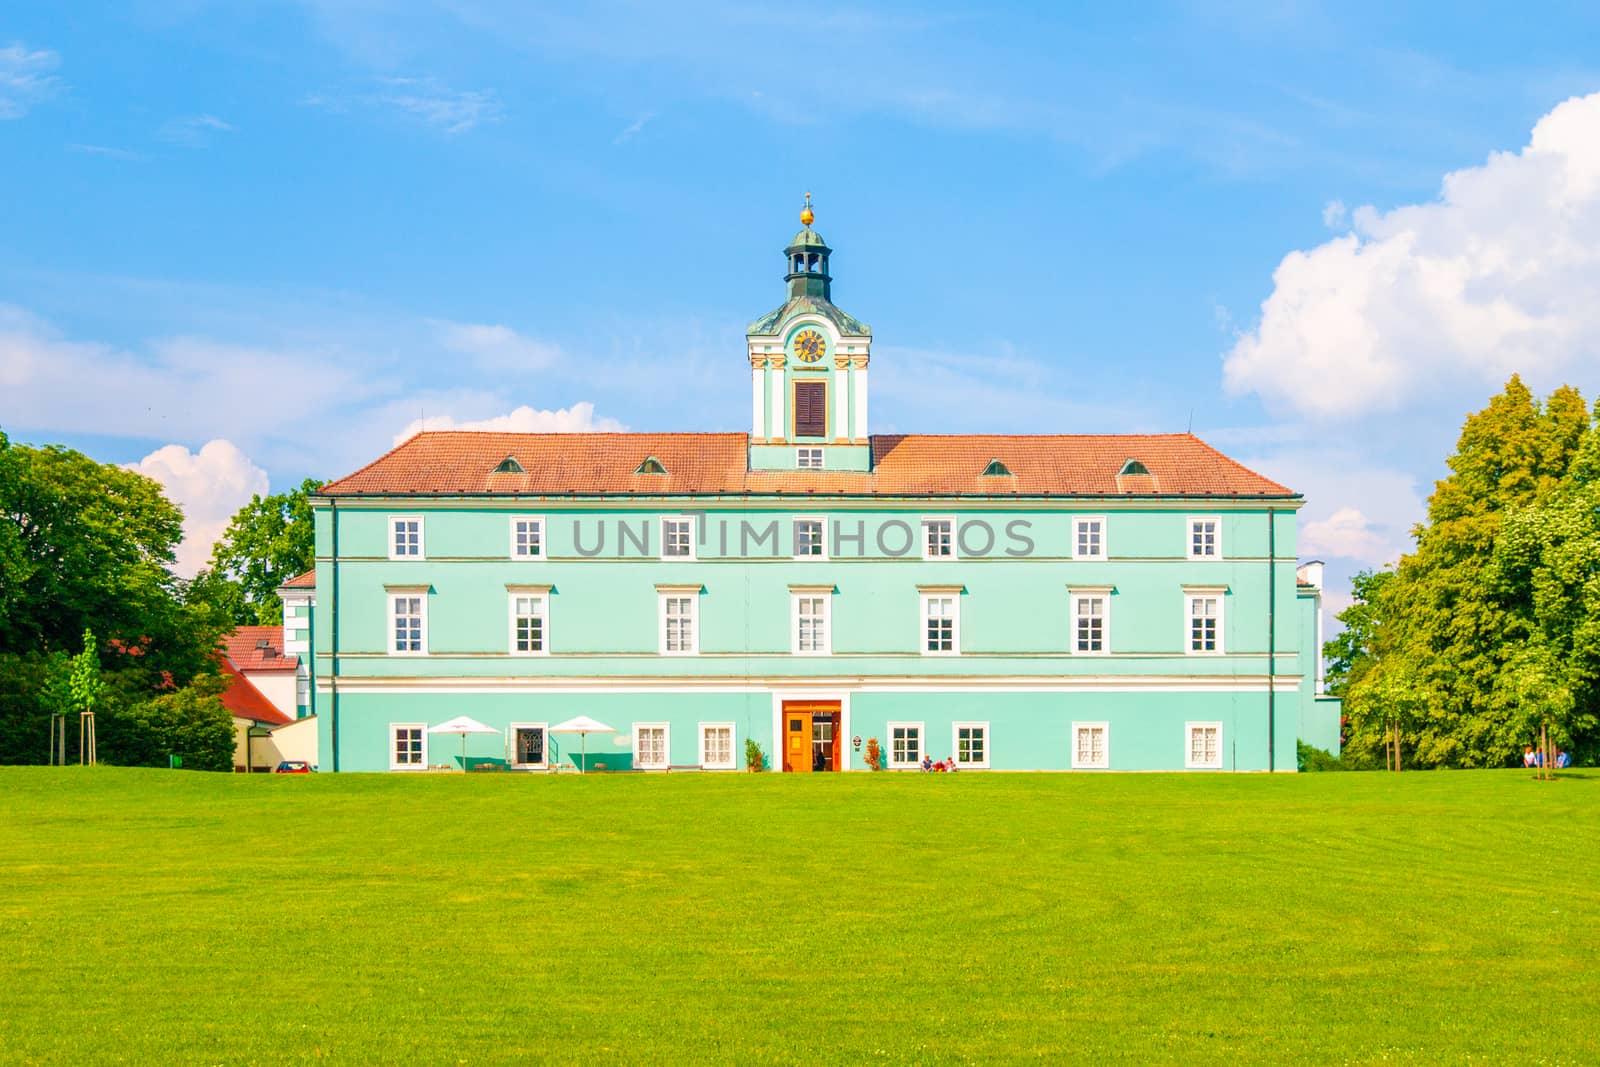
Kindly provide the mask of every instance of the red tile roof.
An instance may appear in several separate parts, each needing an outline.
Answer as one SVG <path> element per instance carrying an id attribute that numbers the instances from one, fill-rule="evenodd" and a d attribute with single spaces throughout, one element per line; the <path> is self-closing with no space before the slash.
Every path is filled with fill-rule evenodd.
<path id="1" fill-rule="evenodd" d="M 315 572 L 314 568 L 283 583 L 281 588 L 288 588 L 299 589 L 315 587 Z"/>
<path id="2" fill-rule="evenodd" d="M 295 721 L 278 709 L 225 657 L 221 657 L 219 663 L 223 676 L 230 682 L 220 697 L 224 706 L 236 717 L 274 725 L 289 723 Z"/>
<path id="3" fill-rule="evenodd" d="M 892 435 L 871 437 L 873 471 L 750 471 L 747 462 L 748 435 L 741 433 L 559 434 L 440 431 L 419 433 L 361 469 L 322 488 L 321 496 L 412 494 L 643 495 L 812 493 L 821 495 L 976 496 L 1042 495 L 1295 496 L 1295 492 L 1238 464 L 1191 434 L 1141 435 Z M 1141 460 L 1151 475 L 1118 477 L 1128 459 Z M 524 473 L 490 474 L 508 455 L 516 457 Z M 667 474 L 634 473 L 647 456 L 659 460 Z M 1013 475 L 985 477 L 982 472 L 992 459 L 999 459 Z"/>
<path id="4" fill-rule="evenodd" d="M 282 651 L 282 628 L 277 626 L 241 626 L 223 638 L 224 653 L 236 668 L 242 671 L 295 671 L 298 666 L 298 656 L 293 655 L 285 656 Z M 266 647 L 261 647 L 261 642 L 266 642 Z"/>

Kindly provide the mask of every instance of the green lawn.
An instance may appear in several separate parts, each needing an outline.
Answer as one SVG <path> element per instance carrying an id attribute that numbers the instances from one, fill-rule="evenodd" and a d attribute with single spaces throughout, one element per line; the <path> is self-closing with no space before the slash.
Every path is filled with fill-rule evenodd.
<path id="1" fill-rule="evenodd" d="M 40 1063 L 941 1062 L 987 1061 L 1600 1063 L 1600 775 L 1580 771 L 1552 784 L 1515 772 L 1302 775 L 1020 775 L 242 776 L 116 769 L 0 769 L 0 1062 Z"/>

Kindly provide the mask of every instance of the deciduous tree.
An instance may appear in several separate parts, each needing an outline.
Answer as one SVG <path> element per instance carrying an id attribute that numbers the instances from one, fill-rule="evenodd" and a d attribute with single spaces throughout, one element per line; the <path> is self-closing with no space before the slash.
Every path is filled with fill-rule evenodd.
<path id="1" fill-rule="evenodd" d="M 1524 721 L 1524 729 L 1547 724 L 1556 743 L 1593 758 L 1600 728 L 1600 409 L 1597 405 L 1595 423 L 1581 439 L 1564 480 L 1536 506 L 1516 509 L 1508 514 L 1494 554 L 1494 575 L 1499 594 L 1526 619 L 1526 632 L 1511 654 L 1504 704 L 1539 716 Z"/>
<path id="2" fill-rule="evenodd" d="M 312 568 L 315 556 L 315 535 L 310 497 L 322 486 L 323 482 L 307 478 L 296 490 L 264 497 L 257 495 L 236 513 L 223 537 L 214 546 L 210 569 L 199 574 L 187 589 L 189 602 L 206 604 L 234 625 L 279 624 L 282 609 L 276 593 L 285 581 Z"/>
<path id="3" fill-rule="evenodd" d="M 128 766 L 167 767 L 171 756 L 179 755 L 186 770 L 230 771 L 234 765 L 234 722 L 219 696 L 227 682 L 215 675 L 203 675 L 188 686 L 117 710 L 107 718 L 101 741 L 102 762 Z"/>
<path id="4" fill-rule="evenodd" d="M 1428 518 L 1415 532 L 1416 546 L 1389 577 L 1359 576 L 1357 604 L 1347 611 L 1354 629 L 1328 646 L 1346 702 L 1352 755 L 1384 753 L 1398 723 L 1402 746 L 1419 766 L 1497 766 L 1514 764 L 1533 737 L 1529 723 L 1555 719 L 1592 732 L 1588 680 L 1571 672 L 1584 653 L 1585 612 L 1597 606 L 1570 591 L 1586 589 L 1594 574 L 1581 532 L 1589 504 L 1581 489 L 1582 471 L 1600 468 L 1600 446 L 1580 394 L 1569 388 L 1558 389 L 1542 406 L 1515 376 L 1485 409 L 1467 418 L 1447 476 L 1430 496 Z"/>
<path id="5" fill-rule="evenodd" d="M 0 643 L 13 624 L 12 620 L 19 606 L 19 598 L 35 569 L 34 561 L 29 557 L 18 518 L 21 505 L 24 459 L 11 445 L 6 434 L 0 430 Z"/>
<path id="6" fill-rule="evenodd" d="M 1384 586 L 1395 576 L 1393 570 L 1362 570 L 1352 577 L 1353 604 L 1337 615 L 1344 629 L 1325 644 L 1324 653 L 1328 661 L 1325 676 L 1326 688 L 1331 695 L 1342 695 L 1349 686 L 1358 681 L 1372 668 L 1377 656 L 1377 643 L 1383 633 L 1380 613 Z"/>
<path id="7" fill-rule="evenodd" d="M 7 443 L 0 451 L 4 477 L 0 477 L 0 563 L 5 609 L 0 616 L 0 654 L 73 648 L 87 628 L 102 636 L 99 652 L 107 667 L 113 657 L 137 657 L 137 667 L 180 683 L 207 667 L 221 629 L 185 607 L 170 568 L 182 534 L 180 513 L 151 479 L 60 446 L 35 448 Z"/>

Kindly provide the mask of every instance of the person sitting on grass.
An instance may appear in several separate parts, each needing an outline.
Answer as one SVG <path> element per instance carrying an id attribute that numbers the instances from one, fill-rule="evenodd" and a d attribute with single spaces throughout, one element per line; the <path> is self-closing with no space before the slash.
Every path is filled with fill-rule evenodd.
<path id="1" fill-rule="evenodd" d="M 920 768 L 923 772 L 930 772 L 933 768 L 933 763 L 931 756 L 925 755 L 921 761 Z"/>
<path id="2" fill-rule="evenodd" d="M 1570 755 L 1563 750 L 1558 750 L 1555 759 L 1555 767 L 1559 769 L 1569 767 L 1571 763 Z"/>
<path id="3" fill-rule="evenodd" d="M 1532 745 L 1526 747 L 1524 755 L 1524 764 L 1525 768 L 1531 768 L 1535 766 L 1535 761 L 1536 757 Z"/>

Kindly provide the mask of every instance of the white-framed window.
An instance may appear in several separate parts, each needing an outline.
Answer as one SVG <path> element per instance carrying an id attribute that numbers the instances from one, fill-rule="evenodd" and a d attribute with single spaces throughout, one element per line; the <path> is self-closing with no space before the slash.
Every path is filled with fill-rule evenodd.
<path id="1" fill-rule="evenodd" d="M 514 655 L 546 655 L 549 650 L 549 637 L 548 600 L 546 594 L 539 592 L 518 592 L 509 594 L 510 620 L 510 638 L 509 651 Z"/>
<path id="2" fill-rule="evenodd" d="M 1080 516 L 1074 519 L 1073 528 L 1072 557 L 1076 559 L 1104 559 L 1107 553 L 1105 533 L 1106 529 L 1105 516 Z"/>
<path id="3" fill-rule="evenodd" d="M 826 559 L 825 520 L 821 518 L 796 518 L 793 523 L 793 531 L 794 559 L 799 560 L 809 560 Z"/>
<path id="4" fill-rule="evenodd" d="M 698 650 L 698 621 L 697 614 L 698 596 L 687 592 L 672 592 L 660 594 L 660 652 L 664 655 L 694 655 Z"/>
<path id="5" fill-rule="evenodd" d="M 1105 769 L 1109 767 L 1109 725 L 1105 722 L 1073 722 L 1072 727 L 1072 744 L 1071 765 L 1073 769 Z"/>
<path id="6" fill-rule="evenodd" d="M 1224 652 L 1223 631 L 1223 596 L 1219 591 L 1186 595 L 1187 615 L 1187 636 L 1186 651 L 1190 654 L 1215 654 Z"/>
<path id="7" fill-rule="evenodd" d="M 390 742 L 389 749 L 390 770 L 425 770 L 427 765 L 427 728 L 425 723 L 391 723 L 389 727 Z"/>
<path id="8" fill-rule="evenodd" d="M 389 655 L 424 655 L 427 649 L 426 594 L 420 590 L 389 594 Z"/>
<path id="9" fill-rule="evenodd" d="M 1187 555 L 1189 559 L 1200 559 L 1213 560 L 1222 558 L 1221 520 L 1219 516 L 1191 516 L 1187 523 L 1188 536 Z"/>
<path id="10" fill-rule="evenodd" d="M 1072 591 L 1070 619 L 1071 641 L 1070 647 L 1073 654 L 1088 655 L 1104 655 L 1110 652 L 1110 590 Z"/>
<path id="11" fill-rule="evenodd" d="M 958 767 L 980 769 L 989 767 L 989 722 L 955 722 L 953 726 L 954 757 Z"/>
<path id="12" fill-rule="evenodd" d="M 927 560 L 954 559 L 956 555 L 956 526 L 954 518 L 944 517 L 923 518 L 921 523 L 923 532 L 923 558 Z"/>
<path id="13" fill-rule="evenodd" d="M 1187 722 L 1186 727 L 1186 769 L 1219 769 L 1223 767 L 1222 748 L 1223 723 L 1219 722 Z"/>
<path id="14" fill-rule="evenodd" d="M 510 517 L 510 558 L 522 560 L 540 558 L 545 556 L 543 517 L 519 515 Z"/>
<path id="15" fill-rule="evenodd" d="M 921 652 L 925 655 L 959 655 L 959 599 L 954 593 L 921 594 Z"/>
<path id="16" fill-rule="evenodd" d="M 798 469 L 812 469 L 819 470 L 823 468 L 823 449 L 819 447 L 798 447 L 796 453 L 796 460 Z"/>
<path id="17" fill-rule="evenodd" d="M 831 652 L 830 602 L 831 598 L 827 593 L 816 591 L 792 593 L 793 637 L 792 652 L 797 655 L 825 655 Z"/>
<path id="18" fill-rule="evenodd" d="M 402 559 L 424 559 L 423 518 L 419 515 L 389 515 L 389 558 L 397 560 Z"/>
<path id="19" fill-rule="evenodd" d="M 695 519 L 691 515 L 682 517 L 661 517 L 661 559 L 695 559 Z"/>
<path id="20" fill-rule="evenodd" d="M 670 728 L 668 723 L 635 723 L 633 729 L 634 765 L 635 769 L 665 769 L 669 766 L 670 748 L 669 744 Z"/>
<path id="21" fill-rule="evenodd" d="M 735 728 L 734 723 L 699 723 L 701 768 L 709 770 L 729 770 L 738 769 L 735 750 Z"/>
<path id="22" fill-rule="evenodd" d="M 508 762 L 513 767 L 530 769 L 548 767 L 548 729 L 546 723 L 512 723 L 508 728 L 507 740 Z"/>
<path id="23" fill-rule="evenodd" d="M 924 723 L 892 722 L 887 724 L 890 738 L 889 766 L 893 768 L 912 769 L 919 766 L 923 757 Z"/>

